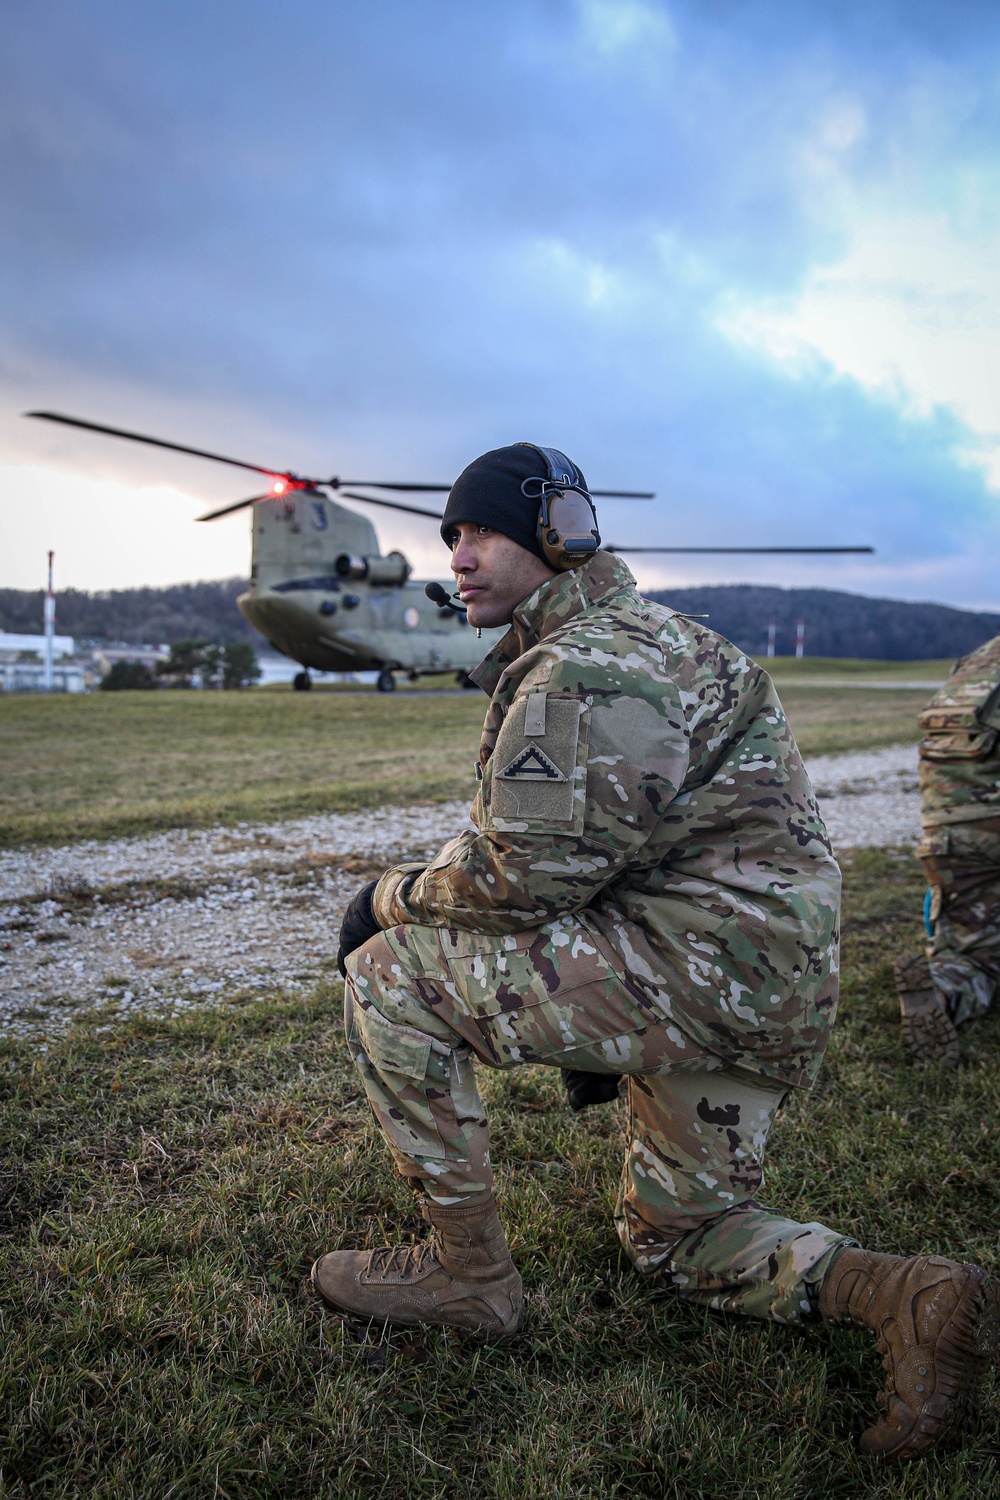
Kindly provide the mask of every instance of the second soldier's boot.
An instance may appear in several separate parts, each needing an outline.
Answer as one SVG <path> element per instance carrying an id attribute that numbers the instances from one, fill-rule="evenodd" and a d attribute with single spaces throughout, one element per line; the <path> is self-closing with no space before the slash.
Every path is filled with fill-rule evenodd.
<path id="1" fill-rule="evenodd" d="M 480 1194 L 464 1204 L 446 1207 L 426 1199 L 423 1209 L 435 1232 L 431 1240 L 416 1246 L 387 1247 L 368 1252 L 338 1251 L 321 1256 L 312 1267 L 312 1280 L 323 1299 L 342 1312 L 397 1325 L 435 1324 L 504 1337 L 517 1333 L 524 1318 L 521 1279 L 513 1264 L 492 1194 Z"/>
<path id="2" fill-rule="evenodd" d="M 819 1290 L 818 1311 L 827 1324 L 866 1327 L 875 1333 L 889 1379 L 878 1400 L 883 1412 L 875 1424 L 861 1435 L 861 1449 L 888 1462 L 902 1462 L 936 1445 L 956 1440 L 972 1427 L 978 1408 L 979 1387 L 987 1361 L 995 1355 L 997 1343 L 997 1292 L 981 1268 L 935 1256 L 920 1256 L 909 1259 L 846 1246 L 837 1253 Z"/>
<path id="3" fill-rule="evenodd" d="M 906 1041 L 916 1057 L 924 1062 L 940 1062 L 956 1068 L 960 1060 L 960 1044 L 954 1024 L 943 1002 L 934 987 L 927 959 L 919 954 L 906 954 L 897 959 L 893 966 L 894 978 L 900 1005 L 902 1030 Z"/>

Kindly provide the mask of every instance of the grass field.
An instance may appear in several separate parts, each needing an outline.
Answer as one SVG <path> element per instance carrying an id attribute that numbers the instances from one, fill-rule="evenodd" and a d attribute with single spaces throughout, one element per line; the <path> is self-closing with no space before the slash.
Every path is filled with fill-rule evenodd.
<path id="1" fill-rule="evenodd" d="M 145 692 L 0 699 L 0 755 L 5 769 L 0 789 L 0 847 L 87 837 L 106 838 L 172 827 L 267 819 L 399 802 L 472 796 L 472 772 L 486 699 L 480 692 L 379 694 L 370 690 L 294 693 L 290 690 L 239 693 Z M 775 667 L 782 700 L 806 756 L 917 739 L 915 716 L 929 694 L 927 689 L 881 691 L 797 683 L 796 676 L 815 677 L 816 660 L 777 659 Z M 867 669 L 885 669 L 886 680 L 908 681 L 917 667 L 943 675 L 942 664 L 864 664 Z M 824 663 L 824 668 L 849 677 L 857 663 Z"/>
<path id="2" fill-rule="evenodd" d="M 780 685 L 801 678 L 857 679 L 866 681 L 903 682 L 925 682 L 938 681 L 946 677 L 954 663 L 952 659 L 938 659 L 901 662 L 861 659 L 844 659 L 817 657 L 798 658 L 782 656 L 761 662 Z"/>
<path id="3" fill-rule="evenodd" d="M 812 1500 L 816 1496 L 969 1500 L 1000 1494 L 1000 1436 L 993 1385 L 980 1435 L 964 1449 L 887 1473 L 856 1453 L 856 1435 L 871 1420 L 881 1373 L 872 1340 L 813 1327 L 802 1333 L 693 1310 L 643 1282 L 621 1263 L 610 1219 L 623 1127 L 622 1105 L 571 1117 L 551 1072 L 485 1073 L 505 1217 L 528 1294 L 527 1327 L 512 1343 L 494 1346 L 430 1331 L 371 1337 L 322 1310 L 306 1279 L 318 1251 L 419 1233 L 412 1197 L 394 1178 L 341 1047 L 339 984 L 299 997 L 207 1008 L 172 1023 L 145 1021 L 101 1031 L 88 1023 L 43 1054 L 12 1044 L 0 1055 L 3 1241 L 0 1245 L 0 1495 L 19 1499 L 324 1500 L 334 1497 L 672 1498 L 676 1500 Z M 772 1140 L 767 1200 L 803 1220 L 823 1219 L 884 1250 L 942 1249 L 1000 1270 L 996 1232 L 1000 1207 L 1000 1018 L 993 1016 L 966 1041 L 966 1064 L 957 1074 L 910 1064 L 899 1039 L 888 959 L 916 939 L 922 883 L 915 861 L 868 850 L 848 867 L 843 1010 L 819 1088 L 781 1111 Z"/>

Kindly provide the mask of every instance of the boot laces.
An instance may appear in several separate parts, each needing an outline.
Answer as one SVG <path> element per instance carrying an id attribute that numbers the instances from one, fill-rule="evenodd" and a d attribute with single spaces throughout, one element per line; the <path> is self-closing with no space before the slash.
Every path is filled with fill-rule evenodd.
<path id="1" fill-rule="evenodd" d="M 370 1275 L 385 1279 L 398 1277 L 403 1280 L 421 1275 L 434 1267 L 428 1267 L 427 1263 L 430 1259 L 435 1267 L 439 1264 L 433 1243 L 426 1242 L 413 1246 L 399 1246 L 379 1248 L 371 1252 Z"/>

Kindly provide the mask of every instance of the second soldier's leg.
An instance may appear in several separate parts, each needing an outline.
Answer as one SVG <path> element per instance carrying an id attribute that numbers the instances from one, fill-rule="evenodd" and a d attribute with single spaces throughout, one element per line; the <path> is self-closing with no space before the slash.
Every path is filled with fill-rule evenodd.
<path id="1" fill-rule="evenodd" d="M 995 996 L 1000 970 L 1000 826 L 995 820 L 989 825 L 970 824 L 949 830 L 949 856 L 947 860 L 925 860 L 932 891 L 931 914 L 933 932 L 928 947 L 928 963 L 933 983 L 956 1026 L 984 1014 Z"/>
<path id="2" fill-rule="evenodd" d="M 756 1199 L 763 1182 L 763 1157 L 767 1137 L 784 1092 L 757 1076 L 735 1069 L 665 1072 L 630 1078 L 630 1141 L 615 1220 L 626 1253 L 640 1270 L 657 1274 L 686 1299 L 718 1309 L 793 1323 L 816 1315 L 817 1290 L 836 1252 L 854 1241 L 818 1223 L 802 1224 L 766 1209 Z"/>
<path id="3" fill-rule="evenodd" d="M 907 953 L 895 962 L 894 973 L 905 1039 L 918 1060 L 958 1065 L 961 1057 L 957 1027 L 985 1013 L 992 1002 L 1000 979 L 1000 820 L 994 819 L 929 830 L 918 849 L 929 884 L 928 915 L 931 936 L 924 954 Z"/>

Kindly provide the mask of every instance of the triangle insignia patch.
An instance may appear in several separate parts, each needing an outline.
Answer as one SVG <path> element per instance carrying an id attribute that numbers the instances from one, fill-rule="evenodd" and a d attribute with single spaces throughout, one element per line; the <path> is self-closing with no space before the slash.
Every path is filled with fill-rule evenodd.
<path id="1" fill-rule="evenodd" d="M 568 778 L 533 740 L 529 742 L 498 774 L 499 779 L 559 782 L 565 782 Z"/>

